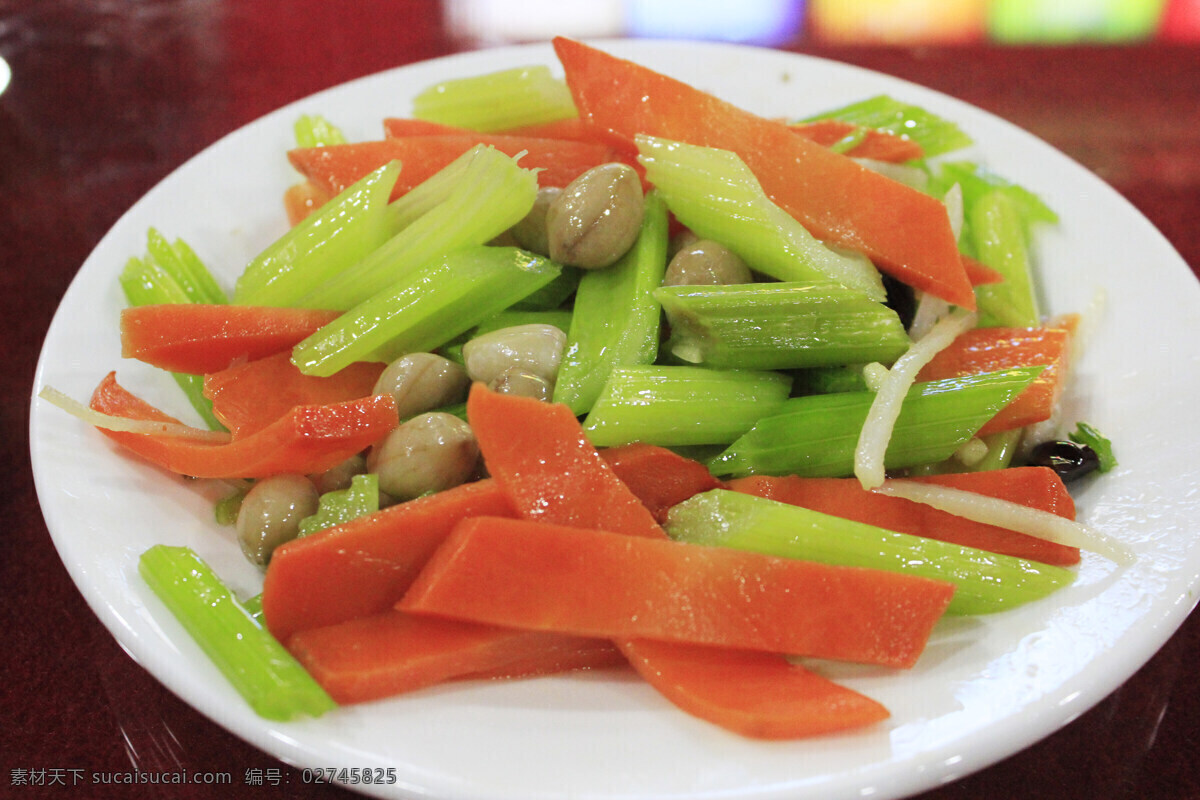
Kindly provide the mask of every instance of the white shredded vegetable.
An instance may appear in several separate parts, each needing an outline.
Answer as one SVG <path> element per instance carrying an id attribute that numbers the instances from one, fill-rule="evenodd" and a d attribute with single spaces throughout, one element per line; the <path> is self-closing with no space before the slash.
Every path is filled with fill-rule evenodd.
<path id="1" fill-rule="evenodd" d="M 1123 567 L 1133 563 L 1133 554 L 1124 544 L 1080 523 L 1049 512 L 1001 499 L 936 484 L 893 479 L 885 482 L 873 491 L 900 497 L 925 504 L 946 512 L 978 522 L 997 526 L 1100 555 Z"/>
<path id="2" fill-rule="evenodd" d="M 956 309 L 938 323 L 925 336 L 913 343 L 905 354 L 896 361 L 879 387 L 860 433 L 855 453 L 854 473 L 864 488 L 871 489 L 883 483 L 885 477 L 884 458 L 903 400 L 921 368 L 962 333 L 975 325 L 977 314 L 963 309 Z"/>
<path id="3" fill-rule="evenodd" d="M 210 431 L 178 423 L 133 419 L 106 414 L 92 409 L 53 387 L 45 386 L 39 391 L 39 397 L 80 419 L 96 427 L 108 430 L 141 434 L 177 436 L 196 440 L 200 442 L 217 444 L 226 443 L 230 440 L 230 435 L 222 431 Z"/>
<path id="4" fill-rule="evenodd" d="M 955 239 L 958 240 L 961 236 L 964 220 L 964 203 L 961 185 L 956 182 L 947 191 L 943 198 L 943 203 L 946 207 Z"/>
<path id="5" fill-rule="evenodd" d="M 920 293 L 912 321 L 909 327 L 909 335 L 914 341 L 922 338 L 932 329 L 934 325 L 948 314 L 950 310 L 950 303 L 927 292 Z"/>

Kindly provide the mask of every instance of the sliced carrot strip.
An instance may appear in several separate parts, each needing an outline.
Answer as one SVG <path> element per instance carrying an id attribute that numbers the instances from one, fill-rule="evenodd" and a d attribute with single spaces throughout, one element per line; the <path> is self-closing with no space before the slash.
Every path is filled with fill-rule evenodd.
<path id="1" fill-rule="evenodd" d="M 897 163 L 923 158 L 924 154 L 923 148 L 915 141 L 878 129 L 867 129 L 862 140 L 844 154 L 848 156 Z M 810 139 L 823 146 L 829 147 L 859 130 L 859 126 L 852 123 L 831 119 L 827 119 L 814 122 L 790 125 L 793 131 Z"/>
<path id="2" fill-rule="evenodd" d="M 737 152 L 755 175 L 768 195 L 817 237 L 868 255 L 880 268 L 913 287 L 969 309 L 975 309 L 975 298 L 961 260 L 946 209 L 940 201 L 881 175 L 792 131 L 785 123 L 760 117 L 669 77 L 575 41 L 558 36 L 553 42 L 582 120 L 593 127 L 631 140 L 639 133 Z"/>
<path id="3" fill-rule="evenodd" d="M 577 419 L 567 406 L 490 391 L 484 384 L 473 385 L 468 399 L 467 414 L 487 468 L 509 495 L 518 514 L 526 518 L 582 527 L 603 527 L 609 530 L 632 535 L 667 538 L 651 514 L 587 440 Z"/>
<path id="4" fill-rule="evenodd" d="M 1018 328 L 976 328 L 961 335 L 949 346 L 938 353 L 919 373 L 917 380 L 926 381 L 957 377 L 1019 367 L 1045 365 L 1046 369 L 1018 396 L 980 429 L 979 436 L 1026 426 L 1050 418 L 1062 392 L 1070 353 L 1072 321 L 1068 320 L 1062 327 Z"/>
<path id="5" fill-rule="evenodd" d="M 285 645 L 334 700 L 342 704 L 370 701 L 420 689 L 452 679 L 498 675 L 523 676 L 612 664 L 621 658 L 609 642 L 594 639 L 498 628 L 461 621 L 411 615 L 398 611 L 387 612 L 296 633 L 289 638 Z"/>
<path id="6" fill-rule="evenodd" d="M 271 356 L 236 365 L 204 376 L 204 395 L 212 401 L 214 415 L 238 438 L 261 430 L 299 405 L 322 405 L 358 399 L 371 394 L 377 380 L 385 365 L 372 362 L 357 362 L 327 378 L 303 374 L 291 361 L 289 350 Z"/>
<path id="7" fill-rule="evenodd" d="M 719 487 L 722 483 L 713 476 L 704 465 L 659 446 L 640 443 L 600 450 L 600 454 L 617 476 L 647 508 L 659 523 L 664 522 L 668 509 L 700 492 Z"/>
<path id="8" fill-rule="evenodd" d="M 539 170 L 538 179 L 541 186 L 562 187 L 590 168 L 618 158 L 614 148 L 592 142 L 468 133 L 400 137 L 374 141 L 295 149 L 288 153 L 289 162 L 308 180 L 330 194 L 336 195 L 366 175 L 393 160 L 399 160 L 403 167 L 392 194 L 393 199 L 402 195 L 437 172 L 477 144 L 487 144 L 512 157 L 525 152 L 519 162 L 522 167 Z"/>
<path id="9" fill-rule="evenodd" d="M 338 311 L 214 304 L 183 303 L 150 305 L 126 308 L 121 311 L 120 324 L 122 356 L 137 359 L 170 371 L 202 375 L 220 371 L 236 363 L 266 357 L 290 348 L 340 315 Z"/>
<path id="10" fill-rule="evenodd" d="M 642 640 L 622 642 L 622 650 L 636 670 L 666 698 L 689 713 L 743 735 L 763 739 L 788 739 L 819 735 L 873 724 L 890 716 L 886 708 L 870 698 L 838 684 L 776 654 Z"/>
<path id="11" fill-rule="evenodd" d="M 216 444 L 180 436 L 152 435 L 100 429 L 103 434 L 132 452 L 171 472 L 197 478 L 257 478 L 285 472 L 313 473 L 326 471 L 385 436 L 397 423 L 395 404 L 390 394 L 337 404 L 297 407 L 271 425 L 239 440 Z M 90 404 L 93 409 L 117 416 L 148 419 L 172 419 L 123 388 L 116 382 L 115 373 L 109 373 L 93 393 Z"/>
<path id="12" fill-rule="evenodd" d="M 617 639 L 651 639 L 810 656 L 909 668 L 916 662 L 936 621 L 942 616 L 955 589 L 952 584 L 901 574 L 772 557 L 750 552 L 508 518 L 476 517 L 460 522 L 422 570 L 397 609 L 519 628 Z"/>
<path id="13" fill-rule="evenodd" d="M 493 480 L 484 480 L 399 504 L 288 543 L 276 549 L 269 564 L 263 586 L 263 615 L 268 628 L 281 642 L 298 631 L 327 626 L 391 609 L 456 523 L 468 517 L 479 515 L 501 516 L 513 514 L 508 497 Z"/>

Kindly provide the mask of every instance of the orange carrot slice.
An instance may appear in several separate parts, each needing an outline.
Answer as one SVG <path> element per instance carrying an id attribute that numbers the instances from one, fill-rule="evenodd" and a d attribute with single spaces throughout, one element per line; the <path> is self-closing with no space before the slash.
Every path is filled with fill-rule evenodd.
<path id="1" fill-rule="evenodd" d="M 642 640 L 623 642 L 621 648 L 635 669 L 666 698 L 689 713 L 745 736 L 764 739 L 788 739 L 819 735 L 873 724 L 890 716 L 886 708 L 874 700 L 838 684 L 776 654 Z"/>
<path id="2" fill-rule="evenodd" d="M 662 523 L 671 507 L 700 492 L 719 487 L 722 483 L 713 476 L 704 465 L 660 446 L 640 443 L 600 450 L 600 455 L 619 478 L 652 514 L 657 522 Z"/>
<path id="3" fill-rule="evenodd" d="M 276 549 L 269 564 L 263 585 L 263 613 L 268 630 L 284 643 L 294 632 L 331 625 L 388 610 L 400 599 L 420 570 L 458 521 L 476 515 L 500 516 L 513 514 L 508 497 L 493 480 L 483 480 L 399 504 L 288 543 Z"/>
<path id="4" fill-rule="evenodd" d="M 120 319 L 122 356 L 136 359 L 175 372 L 202 374 L 217 372 L 237 363 L 260 358 L 287 350 L 340 315 L 337 311 L 213 304 L 185 303 L 149 305 L 122 309 Z"/>
<path id="5" fill-rule="evenodd" d="M 681 82 L 576 41 L 560 37 L 553 41 L 581 118 L 591 127 L 632 140 L 637 133 L 735 151 L 753 172 L 769 197 L 799 220 L 816 237 L 868 255 L 882 269 L 903 282 L 965 308 L 975 309 L 975 300 L 944 205 L 937 200 L 872 171 L 794 132 L 784 123 L 759 117 Z"/>
<path id="6" fill-rule="evenodd" d="M 1071 335 L 1076 318 L 1070 318 L 1061 327 L 1019 328 L 976 328 L 961 335 L 949 346 L 938 353 L 919 373 L 917 381 L 927 381 L 977 374 L 1018 367 L 1045 365 L 1046 369 L 1018 396 L 980 429 L 979 436 L 1022 427 L 1050 418 L 1062 392 L 1070 353 Z"/>
<path id="7" fill-rule="evenodd" d="M 261 430 L 298 405 L 322 405 L 358 399 L 370 395 L 385 364 L 370 362 L 358 362 L 328 377 L 305 375 L 291 362 L 289 350 L 274 355 L 240 364 L 204 376 L 204 395 L 212 401 L 214 415 L 238 438 Z"/>
<path id="8" fill-rule="evenodd" d="M 251 435 L 226 443 L 215 443 L 183 436 L 142 434 L 101 429 L 102 433 L 125 448 L 164 469 L 182 475 L 201 478 L 257 478 L 285 472 L 314 473 L 330 469 L 385 436 L 397 423 L 395 404 L 390 394 L 330 405 L 297 407 L 267 427 Z M 93 393 L 90 405 L 94 410 L 111 415 L 142 419 L 174 420 L 126 390 L 116 382 L 115 373 L 109 373 Z"/>
<path id="9" fill-rule="evenodd" d="M 899 574 L 766 556 L 756 553 L 509 518 L 476 517 L 460 522 L 422 570 L 397 609 L 516 628 L 617 639 L 652 639 L 836 659 L 909 668 L 916 662 L 936 621 L 942 616 L 955 589 L 952 584 Z"/>
<path id="10" fill-rule="evenodd" d="M 336 702 L 343 704 L 374 700 L 416 690 L 452 679 L 498 676 L 524 676 L 618 663 L 623 660 L 609 641 L 527 631 L 498 629 L 492 626 L 388 611 L 338 624 L 297 632 L 286 641 L 287 648 Z"/>

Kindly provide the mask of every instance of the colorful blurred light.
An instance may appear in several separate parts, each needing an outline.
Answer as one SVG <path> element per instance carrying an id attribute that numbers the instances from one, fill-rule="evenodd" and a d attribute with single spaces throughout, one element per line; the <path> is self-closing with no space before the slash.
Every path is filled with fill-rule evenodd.
<path id="1" fill-rule="evenodd" d="M 810 0 L 810 21 L 815 35 L 821 40 L 846 44 L 873 43 L 960 43 L 979 40 L 983 35 L 988 0 Z"/>
<path id="2" fill-rule="evenodd" d="M 1057 44 L 1082 41 L 1101 42 L 1129 42 L 1150 38 L 1155 34 L 1163 12 L 1163 0 L 1022 0 L 992 0 L 989 7 L 988 27 L 991 37 L 999 42 Z"/>
<path id="3" fill-rule="evenodd" d="M 783 43 L 798 36 L 803 29 L 804 5 L 800 0 L 693 0 L 626 0 L 627 33 L 635 37 L 711 40 L 770 45 Z"/>

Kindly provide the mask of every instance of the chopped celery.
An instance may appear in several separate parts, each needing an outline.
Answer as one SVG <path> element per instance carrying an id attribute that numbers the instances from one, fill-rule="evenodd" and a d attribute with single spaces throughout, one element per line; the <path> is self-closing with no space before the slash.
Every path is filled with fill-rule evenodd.
<path id="1" fill-rule="evenodd" d="M 879 272 L 865 256 L 832 250 L 816 239 L 796 220 L 767 197 L 757 179 L 737 154 L 729 151 L 675 142 L 646 136 L 638 136 L 639 160 L 645 167 L 647 178 L 663 195 L 672 214 L 698 236 L 719 242 L 742 258 L 751 269 L 781 281 L 821 282 L 833 280 L 881 302 L 886 298 Z"/>
<path id="2" fill-rule="evenodd" d="M 1077 425 L 1076 430 L 1068 434 L 1069 439 L 1077 443 L 1087 445 L 1095 452 L 1099 460 L 1098 471 L 1102 473 L 1113 469 L 1118 463 L 1114 455 L 1111 441 L 1105 437 L 1094 427 L 1087 423 L 1080 421 Z"/>
<path id="3" fill-rule="evenodd" d="M 346 310 L 384 290 L 407 274 L 412 274 L 442 255 L 456 249 L 485 244 L 525 216 L 533 205 L 537 192 L 537 178 L 535 172 L 519 167 L 514 159 L 490 147 L 479 145 L 472 149 L 465 169 L 443 201 L 431 208 L 363 258 L 311 289 L 300 301 L 304 306 Z"/>
<path id="4" fill-rule="evenodd" d="M 317 513 L 303 519 L 299 522 L 299 536 L 305 536 L 379 510 L 378 476 L 374 474 L 361 474 L 352 477 L 350 486 L 345 489 L 326 492 L 320 496 Z"/>
<path id="5" fill-rule="evenodd" d="M 293 349 L 292 361 L 303 373 L 327 377 L 357 361 L 389 361 L 406 353 L 430 351 L 446 343 L 550 281 L 561 268 L 552 261 L 515 248 L 476 246 L 455 250 L 411 272 L 312 334 Z"/>
<path id="6" fill-rule="evenodd" d="M 214 505 L 214 518 L 218 525 L 229 526 L 235 525 L 243 501 L 249 488 L 237 488 L 229 494 L 219 499 Z"/>
<path id="7" fill-rule="evenodd" d="M 459 185 L 475 155 L 475 149 L 467 151 L 389 204 L 386 212 L 388 232 L 393 236 L 419 218 L 447 200 Z"/>
<path id="8" fill-rule="evenodd" d="M 583 273 L 581 269 L 574 267 L 564 266 L 560 274 L 553 281 L 514 305 L 515 310 L 551 310 L 560 308 L 576 291 Z"/>
<path id="9" fill-rule="evenodd" d="M 908 104 L 886 95 L 878 95 L 852 104 L 815 115 L 804 120 L 810 122 L 825 119 L 836 119 L 866 128 L 880 129 L 917 142 L 922 148 L 926 157 L 931 157 L 969 146 L 972 142 L 971 138 L 954 123 L 918 106 Z"/>
<path id="10" fill-rule="evenodd" d="M 1022 216 L 1028 223 L 1041 222 L 1053 224 L 1058 221 L 1058 215 L 1034 193 L 995 174 L 990 172 L 973 162 L 963 161 L 939 162 L 933 173 L 930 188 L 940 195 L 945 193 L 954 184 L 959 185 L 963 195 L 964 206 L 971 206 L 983 195 L 992 190 L 1001 189 L 1017 206 Z"/>
<path id="11" fill-rule="evenodd" d="M 698 544 L 748 550 L 778 557 L 804 559 L 835 565 L 873 568 L 951 582 L 957 586 L 947 612 L 955 614 L 983 614 L 1009 609 L 1046 596 L 1073 581 L 1074 574 L 1068 569 L 913 535 L 901 533 L 740 492 L 715 489 L 691 497 L 670 510 L 665 528 L 672 539 Z"/>
<path id="12" fill-rule="evenodd" d="M 738 476 L 752 474 L 794 474 L 817 477 L 849 476 L 853 473 L 854 453 L 859 434 L 875 395 L 870 391 L 807 396 L 789 399 L 774 413 L 759 420 L 754 427 L 707 464 L 717 476 Z M 1044 368 L 1034 366 L 916 384 L 907 394 L 895 424 L 885 458 L 885 469 L 895 469 L 942 461 L 950 457 L 961 444 L 974 436 L 980 427 L 1024 390 Z"/>
<path id="13" fill-rule="evenodd" d="M 553 76 L 549 68 L 543 65 L 533 65 L 446 81 L 429 87 L 418 94 L 413 103 L 413 118 L 484 132 L 503 130 L 575 117 L 577 113 L 570 91 L 563 80 Z"/>
<path id="14" fill-rule="evenodd" d="M 243 608 L 258 624 L 263 625 L 263 620 L 262 593 L 244 599 L 241 603 Z"/>
<path id="15" fill-rule="evenodd" d="M 665 446 L 728 444 L 749 430 L 760 417 L 773 412 L 788 396 L 791 379 L 779 373 L 732 370 L 712 370 L 700 367 L 668 366 L 634 366 L 614 369 L 602 392 L 585 420 L 584 429 L 592 443 L 598 446 L 613 446 L 638 441 Z"/>
<path id="16" fill-rule="evenodd" d="M 294 306 L 302 304 L 302 299 L 320 285 L 358 261 L 384 243 L 388 235 L 385 213 L 391 192 L 399 173 L 400 163 L 392 162 L 365 177 L 323 205 L 269 246 L 246 267 L 235 287 L 234 301 L 244 305 Z M 319 303 L 310 307 L 322 307 Z"/>
<path id="17" fill-rule="evenodd" d="M 149 228 L 147 236 L 147 254 L 142 258 L 130 258 L 118 279 L 129 305 L 136 306 L 169 303 L 198 303 L 219 304 L 227 302 L 227 297 L 207 268 L 190 247 L 180 239 L 170 243 L 155 228 Z M 226 430 L 213 413 L 211 401 L 203 395 L 203 377 L 198 375 L 171 373 L 193 408 L 211 430 Z"/>
<path id="18" fill-rule="evenodd" d="M 477 336 L 500 329 L 521 325 L 532 324 L 547 324 L 555 326 L 565 333 L 569 331 L 572 314 L 571 310 L 522 310 L 509 308 L 483 321 L 471 331 L 470 336 Z"/>
<path id="19" fill-rule="evenodd" d="M 786 282 L 714 286 L 684 286 L 662 287 L 653 292 L 667 314 L 671 332 L 665 348 L 681 361 L 718 368 L 783 369 L 871 362 L 891 363 L 905 352 L 911 342 L 895 311 L 852 289 L 833 283 L 814 284 Z"/>
<path id="20" fill-rule="evenodd" d="M 346 138 L 340 129 L 321 115 L 313 115 L 303 114 L 292 124 L 297 146 L 304 148 L 325 146 L 346 143 Z"/>
<path id="21" fill-rule="evenodd" d="M 282 645 L 254 619 L 202 559 L 189 548 L 155 545 L 143 553 L 139 561 L 138 572 L 152 590 L 237 690 L 260 716 L 274 720 L 289 720 L 301 715 L 318 716 L 337 706 Z"/>
<path id="22" fill-rule="evenodd" d="M 863 363 L 822 367 L 816 367 L 797 371 L 794 377 L 794 390 L 797 395 L 822 394 L 856 391 L 865 391 L 869 388 L 863 374 Z"/>
<path id="23" fill-rule="evenodd" d="M 1026 243 L 1026 230 L 1017 206 L 1004 190 L 991 190 L 968 207 L 968 216 L 974 248 L 978 259 L 1004 276 L 1004 282 L 980 285 L 975 289 L 980 315 L 980 326 L 1036 327 L 1041 320 L 1032 274 L 1032 267 Z"/>
<path id="24" fill-rule="evenodd" d="M 555 385 L 553 400 L 568 405 L 578 416 L 592 408 L 612 370 L 617 367 L 652 363 L 657 357 L 660 332 L 661 309 L 653 291 L 662 283 L 666 267 L 668 240 L 668 218 L 666 206 L 658 192 L 651 190 L 646 196 L 641 233 L 632 248 L 615 264 L 607 268 L 587 271 L 581 277 L 576 292 L 568 337 Z"/>

